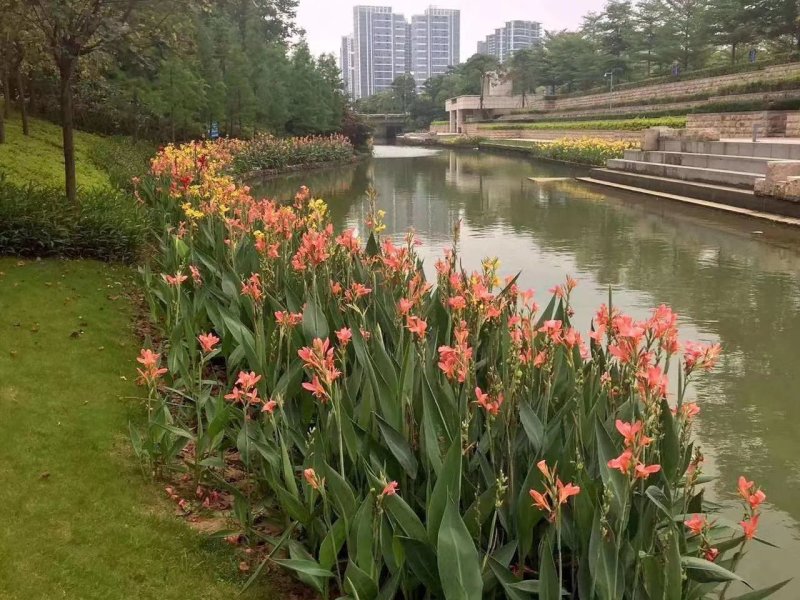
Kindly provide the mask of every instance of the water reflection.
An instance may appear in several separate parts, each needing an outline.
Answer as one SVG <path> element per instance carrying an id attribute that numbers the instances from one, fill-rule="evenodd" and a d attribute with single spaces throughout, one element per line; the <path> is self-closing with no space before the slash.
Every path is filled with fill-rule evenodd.
<path id="1" fill-rule="evenodd" d="M 641 318 L 663 301 L 679 313 L 683 337 L 722 342 L 725 353 L 719 368 L 695 389 L 704 409 L 698 421 L 698 436 L 708 458 L 708 469 L 721 477 L 711 490 L 717 498 L 730 498 L 740 472 L 758 480 L 767 490 L 770 504 L 762 522 L 764 536 L 780 544 L 784 549 L 752 551 L 746 576 L 761 586 L 789 576 L 800 550 L 800 438 L 794 436 L 800 417 L 800 403 L 796 402 L 795 350 L 800 339 L 800 233 L 738 217 L 622 194 L 606 195 L 571 181 L 534 185 L 526 177 L 566 177 L 576 174 L 573 169 L 506 156 L 467 151 L 445 151 L 423 156 L 380 158 L 354 166 L 268 182 L 261 191 L 270 196 L 287 197 L 303 182 L 328 201 L 337 227 L 360 225 L 365 215 L 364 192 L 371 183 L 377 190 L 390 232 L 401 234 L 413 226 L 425 243 L 426 265 L 448 245 L 454 222 L 462 220 L 462 256 L 466 268 L 476 267 L 483 256 L 499 255 L 506 273 L 522 271 L 521 283 L 543 292 L 569 272 L 582 282 L 575 295 L 576 313 L 587 322 L 612 288 L 615 304 Z M 788 586 L 778 597 L 800 598 L 800 583 Z"/>

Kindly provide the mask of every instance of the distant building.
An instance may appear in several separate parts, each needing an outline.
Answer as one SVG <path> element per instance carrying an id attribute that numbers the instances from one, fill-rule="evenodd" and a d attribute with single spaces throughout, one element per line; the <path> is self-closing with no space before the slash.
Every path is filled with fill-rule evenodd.
<path id="1" fill-rule="evenodd" d="M 449 67 L 459 64 L 460 50 L 460 11 L 458 10 L 431 7 L 426 9 L 423 15 L 412 16 L 411 28 L 412 73 L 419 89 L 429 77 L 445 73 Z"/>
<path id="2" fill-rule="evenodd" d="M 340 51 L 340 64 L 345 85 L 353 98 L 363 98 L 388 89 L 397 76 L 407 73 L 413 74 L 419 88 L 429 77 L 446 72 L 447 68 L 459 63 L 460 31 L 460 11 L 430 7 L 421 15 L 412 16 L 410 24 L 403 15 L 394 13 L 390 6 L 360 6 L 353 8 L 353 35 L 342 37 L 342 47 Z"/>
<path id="3" fill-rule="evenodd" d="M 477 47 L 477 53 L 493 56 L 503 63 L 512 56 L 515 51 L 533 47 L 541 42 L 541 24 L 533 21 L 514 20 L 505 23 L 505 27 L 496 29 L 493 33 L 485 37 L 485 41 L 479 41 Z"/>
<path id="4" fill-rule="evenodd" d="M 342 36 L 342 42 L 340 52 L 340 68 L 342 73 L 342 77 L 346 92 L 350 97 L 354 97 L 355 71 L 355 57 L 353 35 Z"/>

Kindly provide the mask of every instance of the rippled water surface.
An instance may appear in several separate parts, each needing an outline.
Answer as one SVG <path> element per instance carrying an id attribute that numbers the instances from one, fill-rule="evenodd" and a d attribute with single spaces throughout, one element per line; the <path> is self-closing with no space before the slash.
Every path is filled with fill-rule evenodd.
<path id="1" fill-rule="evenodd" d="M 800 365 L 795 355 L 800 345 L 800 231 L 677 204 L 591 188 L 570 180 L 534 184 L 527 177 L 569 177 L 579 173 L 554 164 L 476 152 L 378 146 L 374 159 L 354 166 L 297 175 L 267 182 L 258 190 L 268 196 L 287 197 L 302 183 L 312 188 L 314 195 L 327 199 L 337 227 L 362 226 L 367 207 L 363 195 L 370 183 L 378 190 L 389 233 L 401 234 L 412 226 L 426 245 L 421 249 L 428 268 L 448 244 L 455 221 L 462 220 L 462 257 L 465 268 L 476 268 L 484 256 L 499 256 L 504 275 L 521 271 L 521 285 L 536 288 L 540 301 L 568 272 L 581 282 L 573 297 L 577 323 L 586 327 L 599 304 L 607 300 L 610 287 L 616 305 L 642 319 L 657 304 L 670 304 L 679 315 L 682 338 L 721 343 L 725 354 L 717 370 L 696 385 L 695 394 L 702 407 L 695 430 L 706 459 L 705 471 L 719 478 L 708 486 L 715 500 L 733 502 L 739 473 L 755 479 L 767 490 L 769 502 L 761 522 L 761 535 L 781 547 L 751 546 L 740 573 L 758 588 L 795 575 L 800 561 Z M 800 578 L 774 597 L 800 599 Z M 740 519 L 734 508 L 725 516 Z"/>

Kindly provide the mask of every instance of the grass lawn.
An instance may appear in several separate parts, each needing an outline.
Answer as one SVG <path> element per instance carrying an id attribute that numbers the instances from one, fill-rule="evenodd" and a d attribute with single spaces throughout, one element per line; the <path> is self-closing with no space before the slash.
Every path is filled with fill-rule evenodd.
<path id="1" fill-rule="evenodd" d="M 30 118 L 30 134 L 27 138 L 23 136 L 20 117 L 13 113 L 5 122 L 7 143 L 0 145 L 0 172 L 13 181 L 19 183 L 27 183 L 31 181 L 44 185 L 64 185 L 64 167 L 61 131 L 60 126 L 40 119 Z M 90 158 L 90 149 L 93 144 L 102 143 L 103 138 L 97 135 L 75 131 L 76 171 L 78 185 L 87 188 L 110 185 L 108 175 L 94 164 Z"/>
<path id="2" fill-rule="evenodd" d="M 0 528 L 0 599 L 176 599 L 234 598 L 243 584 L 234 555 L 226 545 L 198 535 L 173 514 L 174 508 L 158 485 L 144 479 L 130 449 L 127 432 L 129 419 L 139 418 L 138 387 L 133 383 L 138 345 L 132 329 L 132 307 L 123 293 L 132 276 L 130 269 L 85 261 L 25 261 L 0 258 L 0 419 L 0 506 L 4 507 Z M 256 586 L 244 598 L 270 598 L 270 590 Z"/>

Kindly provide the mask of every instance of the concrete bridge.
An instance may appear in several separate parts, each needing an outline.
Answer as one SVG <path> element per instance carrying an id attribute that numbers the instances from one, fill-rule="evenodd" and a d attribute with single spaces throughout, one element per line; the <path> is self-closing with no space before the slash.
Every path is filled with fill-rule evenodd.
<path id="1" fill-rule="evenodd" d="M 396 138 L 397 135 L 403 133 L 406 123 L 407 115 L 401 113 L 395 114 L 369 114 L 359 113 L 358 116 L 364 119 L 373 129 L 373 138 L 383 140 L 390 140 Z"/>

